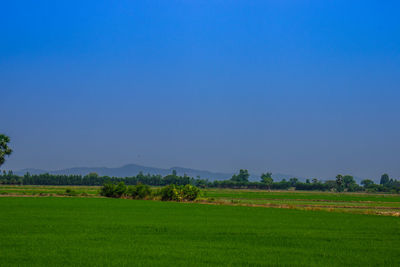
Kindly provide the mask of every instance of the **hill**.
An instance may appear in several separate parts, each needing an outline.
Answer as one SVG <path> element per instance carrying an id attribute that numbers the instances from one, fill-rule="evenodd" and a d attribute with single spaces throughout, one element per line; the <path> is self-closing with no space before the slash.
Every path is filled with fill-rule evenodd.
<path id="1" fill-rule="evenodd" d="M 211 181 L 216 180 L 223 180 L 230 179 L 234 173 L 227 173 L 213 172 L 205 170 L 201 170 L 179 167 L 172 167 L 168 169 L 145 166 L 134 164 L 130 164 L 119 167 L 112 168 L 106 167 L 77 167 L 51 171 L 40 169 L 24 169 L 14 172 L 19 175 L 23 175 L 28 172 L 31 174 L 40 174 L 44 173 L 70 175 L 85 175 L 92 172 L 95 172 L 101 176 L 127 177 L 136 175 L 141 172 L 145 174 L 160 175 L 164 176 L 170 174 L 174 169 L 178 175 L 187 175 L 195 178 L 199 177 L 203 179 L 207 179 Z M 293 175 L 281 174 L 274 174 L 273 177 L 275 180 L 288 179 L 294 177 Z M 257 174 L 249 176 L 251 181 L 255 181 L 259 180 L 259 175 Z"/>

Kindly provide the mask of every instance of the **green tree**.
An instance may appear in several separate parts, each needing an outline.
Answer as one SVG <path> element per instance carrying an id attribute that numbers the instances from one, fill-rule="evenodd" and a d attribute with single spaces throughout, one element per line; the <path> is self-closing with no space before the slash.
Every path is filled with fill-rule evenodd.
<path id="1" fill-rule="evenodd" d="M 344 187 L 348 189 L 349 188 L 355 185 L 356 183 L 353 176 L 347 175 L 346 174 L 343 178 L 343 181 Z"/>
<path id="2" fill-rule="evenodd" d="M 114 195 L 116 197 L 120 197 L 124 195 L 127 191 L 127 187 L 123 181 L 122 181 L 118 183 L 115 188 Z"/>
<path id="3" fill-rule="evenodd" d="M 116 188 L 115 184 L 111 183 L 108 183 L 104 184 L 100 191 L 100 193 L 102 196 L 109 197 L 114 197 L 115 192 L 115 188 Z"/>
<path id="4" fill-rule="evenodd" d="M 239 174 L 234 174 L 231 179 L 232 181 L 239 182 L 248 182 L 249 175 L 248 170 L 244 169 L 240 169 Z"/>
<path id="5" fill-rule="evenodd" d="M 380 184 L 384 186 L 388 184 L 390 181 L 389 175 L 385 173 L 385 174 L 382 175 L 380 180 Z"/>
<path id="6" fill-rule="evenodd" d="M 268 172 L 267 173 L 263 173 L 261 176 L 261 182 L 265 184 L 268 188 L 270 191 L 270 188 L 273 183 L 272 173 Z"/>
<path id="7" fill-rule="evenodd" d="M 343 176 L 339 174 L 336 176 L 336 180 L 337 190 L 338 192 L 342 192 L 343 190 Z"/>
<path id="8" fill-rule="evenodd" d="M 90 178 L 97 178 L 100 176 L 95 172 L 89 172 L 91 173 L 87 174 L 87 177 Z"/>
<path id="9" fill-rule="evenodd" d="M 295 187 L 298 182 L 298 179 L 296 178 L 290 178 L 289 180 L 290 186 Z"/>
<path id="10" fill-rule="evenodd" d="M 368 179 L 365 179 L 361 181 L 361 185 L 365 187 L 363 188 L 368 188 L 372 186 L 373 184 L 374 186 L 374 182 L 372 180 Z"/>
<path id="11" fill-rule="evenodd" d="M 5 161 L 5 156 L 9 156 L 12 152 L 12 149 L 8 147 L 8 143 L 10 142 L 10 138 L 7 136 L 3 134 L 0 134 L 0 167 Z"/>
<path id="12" fill-rule="evenodd" d="M 333 190 L 333 189 L 337 188 L 336 180 L 326 180 L 324 183 L 326 186 L 328 190 Z"/>

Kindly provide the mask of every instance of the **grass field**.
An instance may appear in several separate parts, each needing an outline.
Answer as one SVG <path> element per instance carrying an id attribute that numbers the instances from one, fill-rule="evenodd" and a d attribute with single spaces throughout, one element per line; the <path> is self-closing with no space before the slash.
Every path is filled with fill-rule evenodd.
<path id="1" fill-rule="evenodd" d="M 227 189 L 209 189 L 205 191 L 207 196 L 222 198 L 237 199 L 272 199 L 291 200 L 295 199 L 308 200 L 317 200 L 342 201 L 357 201 L 392 202 L 400 202 L 400 194 L 385 194 L 363 193 L 347 193 L 349 192 L 341 193 L 326 192 L 314 191 L 278 191 L 256 190 L 249 190 Z"/>
<path id="2" fill-rule="evenodd" d="M 400 219 L 395 217 L 312 211 L 219 205 L 130 200 L 129 199 L 36 197 L 1 197 L 0 202 L 0 266 L 51 266 L 70 265 L 93 266 L 152 266 L 156 265 L 173 266 L 292 265 L 305 266 L 395 266 L 400 264 Z"/>
<path id="3" fill-rule="evenodd" d="M 329 211 L 349 212 L 354 213 L 374 214 L 394 216 L 400 216 L 400 194 L 383 194 L 361 193 L 339 193 L 311 191 L 277 191 L 255 190 L 219 189 L 209 189 L 204 191 L 204 196 L 208 199 L 214 202 L 224 204 L 247 205 L 300 209 L 319 209 Z"/>
<path id="4" fill-rule="evenodd" d="M 11 185 L 0 185 L 0 195 L 17 195 L 15 196 L 25 195 L 34 196 L 42 194 L 43 195 L 66 195 L 66 189 L 70 189 L 74 190 L 78 194 L 83 194 L 86 196 L 96 196 L 99 194 L 100 186 L 50 186 L 44 185 L 46 186 L 28 185 L 19 186 Z"/>
<path id="5" fill-rule="evenodd" d="M 375 214 L 393 216 L 400 216 L 400 194 L 347 193 L 320 192 L 314 191 L 278 191 L 256 190 L 232 189 L 204 189 L 202 198 L 198 200 L 199 202 L 215 204 L 232 205 L 259 206 L 280 208 L 301 209 L 307 209 L 331 211 L 346 212 L 366 214 Z M 95 197 L 99 197 L 99 193 L 100 187 L 96 186 L 16 186 L 4 185 L 0 187 L 0 196 L 71 196 L 66 192 L 67 188 L 73 191 L 73 196 Z"/>

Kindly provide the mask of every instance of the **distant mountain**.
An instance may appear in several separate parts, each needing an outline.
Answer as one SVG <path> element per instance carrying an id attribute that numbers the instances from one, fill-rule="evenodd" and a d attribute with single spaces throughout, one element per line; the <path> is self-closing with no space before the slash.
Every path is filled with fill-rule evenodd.
<path id="1" fill-rule="evenodd" d="M 48 173 L 53 174 L 76 175 L 85 175 L 92 172 L 95 172 L 101 176 L 127 177 L 136 175 L 141 172 L 145 174 L 160 175 L 164 176 L 172 173 L 174 169 L 178 175 L 183 175 L 185 174 L 191 177 L 197 178 L 198 176 L 203 179 L 216 180 L 222 180 L 231 178 L 232 174 L 228 173 L 221 173 L 199 170 L 192 169 L 179 167 L 175 167 L 167 169 L 152 167 L 145 166 L 134 164 L 129 164 L 121 167 L 114 168 L 102 167 L 83 167 L 69 168 L 60 170 L 50 171 L 38 169 L 24 169 L 14 172 L 19 175 L 23 175 L 28 172 L 31 174 L 37 174 Z"/>
<path id="2" fill-rule="evenodd" d="M 62 169 L 63 170 L 50 171 L 38 169 L 24 169 L 14 172 L 19 175 L 23 175 L 28 172 L 31 174 L 40 174 L 44 173 L 70 175 L 84 175 L 95 172 L 101 176 L 127 177 L 136 175 L 141 172 L 145 174 L 158 175 L 164 176 L 170 174 L 175 170 L 179 176 L 185 174 L 191 177 L 205 179 L 212 181 L 217 180 L 223 180 L 230 179 L 234 173 L 223 173 L 179 167 L 174 167 L 167 169 L 151 167 L 134 164 L 129 164 L 121 167 L 112 168 L 104 167 L 81 167 Z M 296 176 L 283 174 L 273 174 L 273 178 L 278 181 L 282 179 L 289 179 Z M 260 179 L 258 175 L 250 175 L 250 181 L 257 181 Z M 300 180 L 304 180 L 303 178 L 299 178 Z"/>
<path id="3" fill-rule="evenodd" d="M 50 171 L 40 169 L 28 168 L 24 169 L 18 171 L 14 171 L 14 173 L 20 176 L 21 176 L 27 173 L 34 174 L 50 173 L 48 172 Z"/>

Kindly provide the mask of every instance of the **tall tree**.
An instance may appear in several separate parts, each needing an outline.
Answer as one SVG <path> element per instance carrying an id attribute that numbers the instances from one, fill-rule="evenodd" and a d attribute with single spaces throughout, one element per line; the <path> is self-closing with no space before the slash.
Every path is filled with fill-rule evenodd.
<path id="1" fill-rule="evenodd" d="M 361 181 L 361 185 L 362 185 L 366 188 L 370 187 L 370 186 L 374 185 L 374 182 L 372 180 L 368 179 L 365 179 Z"/>
<path id="2" fill-rule="evenodd" d="M 342 192 L 343 190 L 343 176 L 339 174 L 339 175 L 336 176 L 336 179 L 337 191 Z"/>
<path id="3" fill-rule="evenodd" d="M 298 182 L 298 178 L 290 178 L 289 180 L 290 186 L 295 187 Z"/>
<path id="4" fill-rule="evenodd" d="M 261 176 L 261 182 L 267 185 L 268 189 L 270 189 L 270 188 L 273 183 L 272 173 L 268 172 L 267 173 L 263 173 Z"/>
<path id="5" fill-rule="evenodd" d="M 353 176 L 347 175 L 346 174 L 343 178 L 344 187 L 347 188 L 351 187 L 352 185 L 356 184 L 356 181 L 355 181 Z"/>
<path id="6" fill-rule="evenodd" d="M 248 182 L 249 175 L 248 170 L 244 169 L 240 169 L 239 174 L 234 174 L 231 179 L 232 181 L 239 182 Z"/>
<path id="7" fill-rule="evenodd" d="M 385 173 L 385 175 L 384 173 L 381 177 L 380 182 L 381 185 L 385 185 L 389 183 L 390 181 L 389 175 Z"/>
<path id="8" fill-rule="evenodd" d="M 10 138 L 7 136 L 3 134 L 0 134 L 0 167 L 5 161 L 5 156 L 9 156 L 12 152 L 12 149 L 8 147 L 8 143 L 10 142 Z"/>

